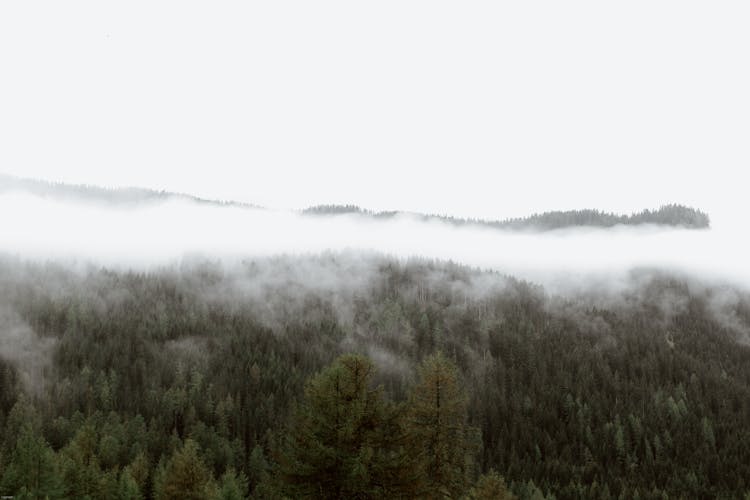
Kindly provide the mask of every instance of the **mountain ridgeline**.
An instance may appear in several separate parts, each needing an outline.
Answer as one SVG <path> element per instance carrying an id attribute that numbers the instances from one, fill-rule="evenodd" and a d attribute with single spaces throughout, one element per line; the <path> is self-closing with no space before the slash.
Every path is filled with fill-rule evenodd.
<path id="1" fill-rule="evenodd" d="M 320 205 L 301 210 L 302 215 L 313 216 L 332 216 L 354 214 L 378 220 L 386 220 L 401 216 L 409 216 L 425 222 L 437 221 L 457 226 L 471 226 L 507 230 L 545 231 L 576 227 L 608 228 L 620 225 L 634 226 L 647 224 L 692 229 L 705 229 L 710 227 L 710 220 L 707 214 L 697 209 L 677 204 L 667 204 L 655 210 L 646 210 L 628 215 L 620 215 L 591 209 L 547 212 L 526 217 L 500 220 L 489 220 L 397 211 L 372 211 L 353 205 Z M 201 204 L 246 209 L 264 209 L 260 206 L 244 202 L 213 200 L 187 194 L 139 188 L 106 188 L 97 186 L 56 183 L 30 179 L 23 179 L 0 174 L 0 193 L 21 192 L 48 199 L 66 202 L 74 201 L 98 205 L 129 207 L 162 203 L 173 200 L 187 201 Z"/>
<path id="2" fill-rule="evenodd" d="M 710 220 L 707 214 L 697 209 L 677 204 L 666 204 L 655 210 L 646 210 L 628 215 L 615 214 L 592 209 L 544 212 L 526 217 L 501 220 L 488 220 L 396 211 L 385 211 L 377 212 L 364 209 L 354 205 L 321 205 L 308 208 L 302 212 L 307 215 L 326 216 L 335 215 L 356 214 L 375 219 L 389 219 L 401 215 L 408 215 L 423 221 L 440 221 L 459 226 L 471 225 L 506 230 L 520 230 L 545 231 L 576 227 L 608 228 L 620 225 L 632 226 L 648 224 L 693 229 L 706 229 L 710 227 Z"/>
<path id="3" fill-rule="evenodd" d="M 64 202 L 75 202 L 116 207 L 130 207 L 162 203 L 173 200 L 180 200 L 209 205 L 238 207 L 252 209 L 261 207 L 241 202 L 212 200 L 188 194 L 134 187 L 116 188 L 110 188 L 92 185 L 63 183 L 21 178 L 0 174 L 0 195 L 10 193 L 26 193 L 37 197 Z"/>

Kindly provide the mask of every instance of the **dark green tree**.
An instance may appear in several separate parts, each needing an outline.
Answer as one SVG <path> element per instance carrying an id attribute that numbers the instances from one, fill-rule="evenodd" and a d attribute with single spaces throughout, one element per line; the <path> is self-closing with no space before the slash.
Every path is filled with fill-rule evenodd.
<path id="1" fill-rule="evenodd" d="M 399 441 L 401 433 L 396 408 L 384 401 L 382 389 L 370 387 L 374 369 L 371 361 L 360 355 L 344 355 L 310 380 L 305 387 L 305 399 L 296 410 L 280 456 L 280 476 L 283 492 L 292 497 L 319 498 L 376 498 L 399 497 L 408 480 L 405 474 L 407 457 Z"/>
<path id="2" fill-rule="evenodd" d="M 421 495 L 430 498 L 456 498 L 466 493 L 473 480 L 476 468 L 474 461 L 479 448 L 479 431 L 467 424 L 467 397 L 459 384 L 456 366 L 440 352 L 427 358 L 419 368 L 419 382 L 412 389 L 407 411 L 406 424 L 410 445 L 415 461 L 419 466 L 423 481 Z"/>
<path id="3" fill-rule="evenodd" d="M 4 493 L 18 498 L 33 499 L 51 499 L 62 498 L 61 481 L 56 467 L 55 454 L 43 438 L 35 431 L 31 425 L 24 425 L 22 429 L 10 461 L 3 474 L 1 485 Z"/>

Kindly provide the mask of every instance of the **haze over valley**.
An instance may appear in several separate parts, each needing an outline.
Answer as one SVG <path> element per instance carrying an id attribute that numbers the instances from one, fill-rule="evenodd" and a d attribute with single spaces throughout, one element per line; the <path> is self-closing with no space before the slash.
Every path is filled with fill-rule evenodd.
<path id="1" fill-rule="evenodd" d="M 254 205 L 134 189 L 128 190 L 45 184 L 6 177 L 0 193 L 0 208 L 4 213 L 24 215 L 7 217 L 0 239 L 0 251 L 40 259 L 81 259 L 118 266 L 147 268 L 177 261 L 186 256 L 233 258 L 316 253 L 326 251 L 366 250 L 400 258 L 422 257 L 446 260 L 497 271 L 549 285 L 565 281 L 607 277 L 619 279 L 632 269 L 657 267 L 690 274 L 703 279 L 726 281 L 743 286 L 750 284 L 750 269 L 743 264 L 749 247 L 743 236 L 721 218 L 712 218 L 693 208 L 675 206 L 675 219 L 663 218 L 669 224 L 609 222 L 617 217 L 593 211 L 549 212 L 545 215 L 573 220 L 558 228 L 540 231 L 533 218 L 493 223 L 398 212 L 382 214 L 329 207 L 325 213 L 318 207 L 313 217 L 310 211 L 267 209 Z M 698 223 L 687 227 L 682 220 L 692 221 L 698 216 Z M 599 213 L 606 226 L 595 224 Z"/>

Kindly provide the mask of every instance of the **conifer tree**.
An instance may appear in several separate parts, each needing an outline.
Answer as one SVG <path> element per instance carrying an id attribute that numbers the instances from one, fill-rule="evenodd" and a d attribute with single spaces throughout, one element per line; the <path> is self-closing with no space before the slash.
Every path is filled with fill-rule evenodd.
<path id="1" fill-rule="evenodd" d="M 398 497 L 405 482 L 403 471 L 407 470 L 405 454 L 399 444 L 400 427 L 393 408 L 383 400 L 382 390 L 370 388 L 374 367 L 367 358 L 357 355 L 345 355 L 310 380 L 305 389 L 305 400 L 295 413 L 290 431 L 280 457 L 280 478 L 286 494 L 292 497 L 319 498 L 373 498 Z"/>
<path id="2" fill-rule="evenodd" d="M 92 425 L 86 424 L 76 434 L 74 438 L 60 453 L 61 472 L 67 496 L 73 498 L 97 498 L 103 496 L 103 476 L 96 453 L 97 443 L 96 433 Z"/>
<path id="3" fill-rule="evenodd" d="M 3 493 L 21 498 L 34 499 L 51 499 L 62 498 L 62 489 L 56 465 L 54 452 L 40 435 L 33 429 L 32 425 L 24 425 L 22 429 L 10 461 L 3 474 L 1 486 Z"/>
<path id="4" fill-rule="evenodd" d="M 212 474 L 203 462 L 198 453 L 198 446 L 194 441 L 187 439 L 181 449 L 175 452 L 155 482 L 155 497 L 159 500 L 207 500 L 212 498 L 215 494 Z"/>
<path id="5" fill-rule="evenodd" d="M 143 496 L 137 482 L 130 473 L 127 468 L 121 472 L 117 487 L 116 500 L 142 500 Z"/>
<path id="6" fill-rule="evenodd" d="M 233 469 L 229 469 L 222 475 L 219 486 L 217 500 L 242 500 L 247 498 L 248 488 L 247 479 L 245 475 L 241 473 L 237 474 Z"/>
<path id="7" fill-rule="evenodd" d="M 410 447 L 418 464 L 423 482 L 420 495 L 428 498 L 459 497 L 468 491 L 474 471 L 474 457 L 478 450 L 479 436 L 477 430 L 467 424 L 467 398 L 459 385 L 456 366 L 440 352 L 427 358 L 422 364 L 419 370 L 419 380 L 412 390 L 407 411 L 406 429 L 409 437 Z"/>
<path id="8" fill-rule="evenodd" d="M 495 471 L 492 470 L 486 474 L 483 474 L 478 480 L 475 486 L 468 497 L 472 500 L 515 500 L 516 496 L 511 493 L 508 488 L 503 477 Z"/>

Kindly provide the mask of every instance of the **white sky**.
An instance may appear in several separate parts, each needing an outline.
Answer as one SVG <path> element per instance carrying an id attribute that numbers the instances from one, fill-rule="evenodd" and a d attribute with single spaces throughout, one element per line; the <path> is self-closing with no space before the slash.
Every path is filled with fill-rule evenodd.
<path id="1" fill-rule="evenodd" d="M 693 204 L 715 214 L 743 211 L 750 154 L 750 7 L 749 1 L 543 1 L 487 2 L 425 1 L 107 2 L 23 1 L 0 1 L 0 172 L 69 182 L 161 188 L 276 207 L 299 207 L 322 203 L 353 203 L 376 209 L 402 209 L 500 218 L 544 210 L 586 207 L 629 212 L 671 201 Z"/>

